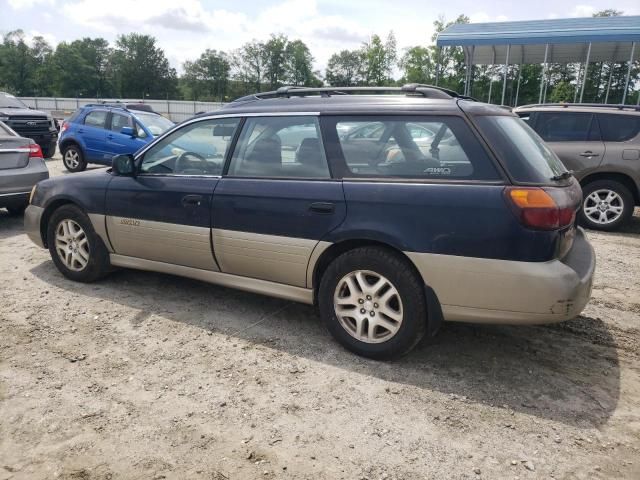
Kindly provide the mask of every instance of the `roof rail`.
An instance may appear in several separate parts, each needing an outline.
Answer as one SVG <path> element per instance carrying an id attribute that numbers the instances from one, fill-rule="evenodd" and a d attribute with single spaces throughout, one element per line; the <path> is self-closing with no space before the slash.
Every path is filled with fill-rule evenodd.
<path id="1" fill-rule="evenodd" d="M 274 91 L 253 94 L 236 99 L 231 103 L 276 98 L 289 98 L 295 96 L 305 96 L 317 94 L 323 97 L 328 97 L 336 95 L 344 95 L 362 93 L 403 93 L 409 95 L 420 95 L 426 98 L 447 99 L 455 98 L 470 99 L 474 100 L 470 97 L 461 95 L 454 91 L 439 87 L 414 83 L 412 84 L 407 84 L 401 87 L 374 87 L 366 86 L 344 87 L 323 87 L 315 88 L 295 86 L 283 86 Z"/>
<path id="2" fill-rule="evenodd" d="M 605 108 L 622 110 L 626 109 L 636 111 L 640 111 L 640 106 L 633 105 L 617 104 L 584 103 L 547 103 L 545 104 L 535 104 L 525 105 L 517 107 L 519 109 L 546 107 L 559 107 L 564 108 L 573 107 L 596 108 Z"/>
<path id="3" fill-rule="evenodd" d="M 104 101 L 100 101 L 96 103 L 90 103 L 82 106 L 85 107 L 108 107 L 121 108 L 126 109 L 126 108 L 125 104 L 119 101 L 110 102 Z"/>

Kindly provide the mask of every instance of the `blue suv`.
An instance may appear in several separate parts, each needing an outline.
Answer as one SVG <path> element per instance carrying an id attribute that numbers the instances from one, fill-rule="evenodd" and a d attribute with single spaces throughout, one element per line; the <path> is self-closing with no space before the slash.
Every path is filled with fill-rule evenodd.
<path id="1" fill-rule="evenodd" d="M 48 248 L 55 265 L 69 279 L 84 282 L 96 281 L 117 266 L 184 276 L 229 287 L 316 305 L 327 328 L 341 344 L 360 355 L 381 359 L 406 354 L 425 334 L 434 335 L 442 321 L 527 324 L 563 321 L 578 316 L 589 299 L 595 266 L 594 252 L 575 219 L 581 204 L 581 186 L 531 128 L 509 111 L 456 96 L 453 92 L 427 86 L 408 85 L 400 89 L 329 88 L 311 89 L 291 87 L 239 99 L 221 110 L 196 116 L 178 125 L 135 154 L 115 156 L 111 169 L 44 180 L 37 185 L 25 214 L 25 230 L 37 245 Z"/>
<path id="2" fill-rule="evenodd" d="M 75 112 L 63 125 L 60 132 L 59 145 L 65 167 L 71 172 L 76 172 L 84 170 L 88 163 L 110 165 L 113 157 L 119 154 L 127 154 L 134 153 L 174 125 L 171 121 L 147 108 L 147 105 L 130 105 L 101 103 L 87 105 Z"/>

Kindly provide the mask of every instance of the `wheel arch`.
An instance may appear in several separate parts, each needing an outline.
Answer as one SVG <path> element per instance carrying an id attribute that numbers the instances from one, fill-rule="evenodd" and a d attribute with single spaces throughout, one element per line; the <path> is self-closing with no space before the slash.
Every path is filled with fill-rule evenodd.
<path id="1" fill-rule="evenodd" d="M 314 304 L 317 304 L 319 286 L 322 276 L 332 261 L 348 251 L 363 247 L 379 247 L 391 251 L 405 259 L 413 272 L 421 281 L 424 287 L 424 293 L 428 311 L 428 317 L 424 320 L 427 324 L 427 334 L 432 337 L 438 331 L 443 319 L 443 315 L 440 303 L 436 293 L 430 286 L 425 283 L 419 271 L 411 259 L 407 256 L 403 250 L 389 243 L 379 240 L 363 238 L 354 238 L 342 240 L 332 244 L 323 251 L 319 256 L 313 265 L 308 266 L 312 269 L 311 282 L 310 286 L 313 290 Z"/>
<path id="2" fill-rule="evenodd" d="M 81 206 L 77 203 L 66 197 L 57 198 L 49 202 L 44 209 L 40 222 L 40 234 L 45 248 L 48 248 L 47 237 L 48 224 L 52 214 L 59 208 L 62 206 L 71 204 L 76 206 L 84 211 Z"/>
<path id="3" fill-rule="evenodd" d="M 603 180 L 616 181 L 627 187 L 633 196 L 636 205 L 640 205 L 640 187 L 635 182 L 632 177 L 624 173 L 616 172 L 594 172 L 581 179 L 580 184 L 583 188 L 592 182 Z"/>
<path id="4" fill-rule="evenodd" d="M 78 147 L 82 150 L 83 148 L 80 142 L 76 139 L 72 137 L 73 138 L 67 138 L 61 141 L 59 145 L 60 151 L 61 155 L 62 154 L 65 148 L 72 145 L 76 145 Z"/>

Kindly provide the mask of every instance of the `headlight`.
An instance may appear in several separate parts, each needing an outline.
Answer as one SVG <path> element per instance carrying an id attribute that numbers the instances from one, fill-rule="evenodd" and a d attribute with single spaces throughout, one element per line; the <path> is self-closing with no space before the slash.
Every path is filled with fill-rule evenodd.
<path id="1" fill-rule="evenodd" d="M 0 114 L 0 121 L 4 122 L 9 120 L 9 117 L 7 116 L 1 116 Z"/>
<path id="2" fill-rule="evenodd" d="M 34 185 L 30 193 L 29 200 L 29 204 L 31 204 L 36 191 L 37 185 Z"/>

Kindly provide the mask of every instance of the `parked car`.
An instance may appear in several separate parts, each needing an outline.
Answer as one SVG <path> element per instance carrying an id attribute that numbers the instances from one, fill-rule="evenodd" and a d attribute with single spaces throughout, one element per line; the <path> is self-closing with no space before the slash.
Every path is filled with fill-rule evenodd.
<path id="1" fill-rule="evenodd" d="M 174 125 L 171 121 L 143 106 L 142 108 L 135 104 L 131 105 L 100 103 L 86 105 L 77 111 L 62 124 L 59 143 L 65 167 L 72 172 L 84 171 L 88 163 L 110 165 L 113 155 L 134 153 Z"/>
<path id="2" fill-rule="evenodd" d="M 635 206 L 640 206 L 640 108 L 631 106 L 592 104 L 548 104 L 524 106 L 516 109 L 516 113 L 530 125 L 559 157 L 567 168 L 571 169 L 582 185 L 584 200 L 578 217 L 581 225 L 598 230 L 614 230 L 620 227 L 632 216 Z"/>
<path id="3" fill-rule="evenodd" d="M 47 179 L 49 175 L 40 146 L 31 139 L 22 137 L 4 123 L 0 121 L 0 208 L 6 208 L 10 214 L 21 214 L 29 203 L 29 196 L 34 185 L 41 180 Z"/>
<path id="4" fill-rule="evenodd" d="M 539 137 L 515 115 L 503 109 L 454 97 L 435 87 L 409 85 L 402 88 L 372 89 L 377 95 L 349 95 L 362 89 L 285 89 L 240 99 L 218 111 L 197 116 L 170 130 L 133 155 L 116 155 L 112 169 L 52 179 L 38 184 L 24 221 L 27 233 L 37 245 L 48 248 L 56 267 L 68 278 L 83 282 L 95 281 L 117 266 L 169 273 L 318 306 L 327 328 L 342 345 L 363 356 L 387 359 L 410 351 L 425 334 L 434 335 L 442 320 L 487 323 L 533 324 L 566 320 L 578 315 L 589 299 L 595 265 L 594 251 L 574 219 L 581 203 L 581 187 Z M 374 150 L 359 151 L 359 143 L 340 136 L 342 123 L 366 125 L 375 122 L 384 127 Z M 421 148 L 410 133 L 416 125 L 435 133 L 428 149 Z M 439 160 L 440 141 L 457 142 L 456 159 Z"/>
<path id="5" fill-rule="evenodd" d="M 40 146 L 44 158 L 50 158 L 55 155 L 56 145 L 58 137 L 58 132 L 57 123 L 49 113 L 33 109 L 29 107 L 16 97 L 5 92 L 0 92 L 0 120 L 6 125 L 23 137 L 31 139 Z"/>

